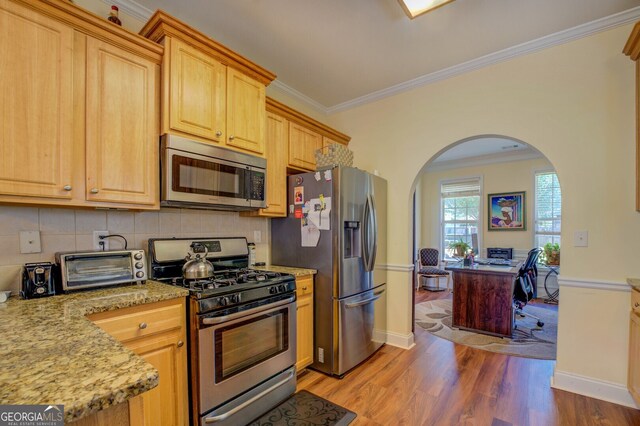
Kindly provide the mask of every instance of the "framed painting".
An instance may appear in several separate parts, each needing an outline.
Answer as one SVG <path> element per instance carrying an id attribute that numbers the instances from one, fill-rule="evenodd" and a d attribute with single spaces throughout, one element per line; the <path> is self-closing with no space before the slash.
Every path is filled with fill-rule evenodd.
<path id="1" fill-rule="evenodd" d="M 526 230 L 526 222 L 525 191 L 520 192 L 488 194 L 488 231 L 501 230 L 507 231 Z"/>

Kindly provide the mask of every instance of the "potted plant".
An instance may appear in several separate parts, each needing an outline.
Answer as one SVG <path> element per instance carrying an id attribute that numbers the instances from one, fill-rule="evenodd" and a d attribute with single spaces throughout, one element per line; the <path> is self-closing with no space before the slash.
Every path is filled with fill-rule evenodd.
<path id="1" fill-rule="evenodd" d="M 544 244 L 543 249 L 544 257 L 543 261 L 548 265 L 559 265 L 560 261 L 560 247 L 558 243 L 549 243 Z"/>
<path id="2" fill-rule="evenodd" d="M 458 257 L 464 257 L 467 252 L 471 249 L 471 246 L 467 243 L 461 239 L 459 241 L 455 241 L 449 244 L 448 248 L 454 251 L 454 255 Z"/>

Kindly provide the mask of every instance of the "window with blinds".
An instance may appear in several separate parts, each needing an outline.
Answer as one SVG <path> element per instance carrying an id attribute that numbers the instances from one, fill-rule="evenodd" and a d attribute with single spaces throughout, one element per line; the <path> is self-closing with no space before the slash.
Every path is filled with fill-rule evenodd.
<path id="1" fill-rule="evenodd" d="M 472 234 L 477 234 L 479 225 L 480 208 L 481 183 L 479 178 L 462 180 L 441 182 L 442 229 L 441 236 L 441 253 L 444 253 L 445 258 L 453 257 L 454 251 L 449 248 L 449 244 L 461 240 L 466 242 L 475 249 L 472 242 Z"/>
<path id="2" fill-rule="evenodd" d="M 534 246 L 541 247 L 548 243 L 556 243 L 560 244 L 561 222 L 562 200 L 561 191 L 556 173 L 554 172 L 540 172 L 535 174 L 535 235 Z"/>

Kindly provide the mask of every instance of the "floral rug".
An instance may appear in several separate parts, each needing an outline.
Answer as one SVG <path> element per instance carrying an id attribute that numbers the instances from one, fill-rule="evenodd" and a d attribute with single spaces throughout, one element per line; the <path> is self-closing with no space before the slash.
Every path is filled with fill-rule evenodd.
<path id="1" fill-rule="evenodd" d="M 416 304 L 416 324 L 425 330 L 437 336 L 453 342 L 493 352 L 524 357 L 551 360 L 556 360 L 557 330 L 557 311 L 538 307 L 530 304 L 525 307 L 524 311 L 540 317 L 544 324 L 543 328 L 537 327 L 535 319 L 528 317 L 523 318 L 518 316 L 516 321 L 517 327 L 514 331 L 512 338 L 501 338 L 452 328 L 452 299 L 439 299 Z"/>

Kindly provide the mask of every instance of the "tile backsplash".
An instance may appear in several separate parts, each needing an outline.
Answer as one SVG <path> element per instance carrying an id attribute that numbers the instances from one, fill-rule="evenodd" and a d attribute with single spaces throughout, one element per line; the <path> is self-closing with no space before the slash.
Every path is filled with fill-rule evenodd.
<path id="1" fill-rule="evenodd" d="M 51 208 L 0 206 L 0 290 L 19 290 L 22 264 L 29 262 L 52 261 L 56 251 L 92 250 L 94 231 L 108 230 L 110 234 L 122 234 L 128 241 L 128 248 L 141 248 L 147 250 L 147 242 L 148 238 L 167 237 L 246 237 L 249 242 L 254 242 L 254 231 L 261 231 L 261 243 L 256 243 L 256 261 L 269 262 L 270 229 L 269 219 L 261 218 L 240 217 L 238 212 L 228 212 L 164 208 L 157 212 L 136 212 L 108 210 L 79 210 Z M 40 231 L 42 253 L 20 254 L 19 231 Z M 117 238 L 109 238 L 110 249 L 119 249 L 124 247 L 122 240 Z"/>

